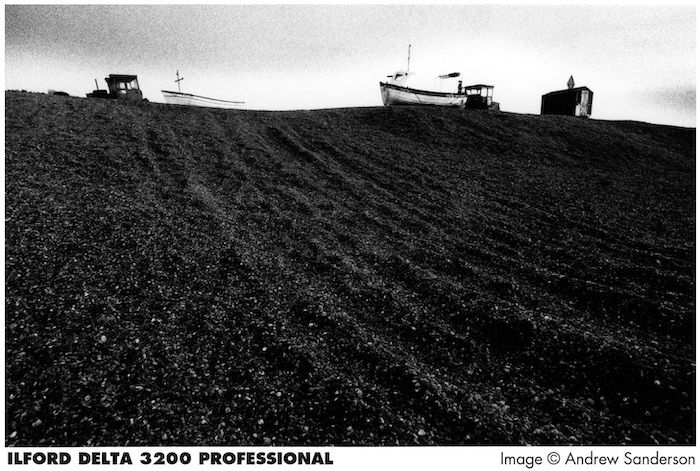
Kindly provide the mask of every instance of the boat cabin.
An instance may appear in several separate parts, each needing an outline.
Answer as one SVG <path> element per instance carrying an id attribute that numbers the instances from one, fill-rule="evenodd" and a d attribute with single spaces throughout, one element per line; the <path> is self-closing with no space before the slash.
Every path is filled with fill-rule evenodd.
<path id="1" fill-rule="evenodd" d="M 87 94 L 87 98 L 100 98 L 119 99 L 133 101 L 139 101 L 143 98 L 136 75 L 111 74 L 105 78 L 109 90 L 103 90 L 97 89 L 92 92 Z"/>
<path id="2" fill-rule="evenodd" d="M 461 88 L 461 93 L 467 95 L 467 99 L 465 103 L 465 108 L 478 109 L 488 109 L 491 107 L 493 100 L 493 96 L 494 86 L 481 84 L 472 85 L 461 87 L 461 81 L 457 89 Z"/>
<path id="3" fill-rule="evenodd" d="M 402 71 L 397 71 L 392 75 L 388 75 L 387 78 L 389 79 L 388 82 L 389 83 L 400 86 L 406 86 L 407 80 L 409 75 L 408 72 Z"/>

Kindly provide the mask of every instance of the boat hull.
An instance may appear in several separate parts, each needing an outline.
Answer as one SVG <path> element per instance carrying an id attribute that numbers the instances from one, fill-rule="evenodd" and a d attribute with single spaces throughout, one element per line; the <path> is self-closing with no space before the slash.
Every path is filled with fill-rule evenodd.
<path id="1" fill-rule="evenodd" d="M 244 104 L 244 102 L 240 102 L 217 99 L 179 92 L 169 91 L 162 90 L 166 104 L 173 105 L 195 106 L 217 108 L 234 109 L 241 108 Z"/>
<path id="2" fill-rule="evenodd" d="M 467 96 L 463 94 L 457 94 L 427 91 L 380 82 L 380 88 L 383 102 L 385 106 L 419 105 L 432 106 L 465 107 L 467 99 Z"/>

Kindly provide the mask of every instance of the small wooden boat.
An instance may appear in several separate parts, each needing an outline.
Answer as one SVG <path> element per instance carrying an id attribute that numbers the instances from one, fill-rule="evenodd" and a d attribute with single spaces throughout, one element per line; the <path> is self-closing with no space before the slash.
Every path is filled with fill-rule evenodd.
<path id="1" fill-rule="evenodd" d="M 164 96 L 166 104 L 177 105 L 194 106 L 233 109 L 241 107 L 246 102 L 225 100 L 186 93 L 180 92 L 180 82 L 185 79 L 179 76 L 179 70 L 175 72 L 177 78 L 175 81 L 178 86 L 178 92 L 173 91 L 161 90 Z"/>
<path id="2" fill-rule="evenodd" d="M 239 108 L 246 102 L 224 100 L 201 96 L 187 93 L 162 90 L 166 103 L 173 105 L 199 106 L 203 107 L 226 108 Z"/>

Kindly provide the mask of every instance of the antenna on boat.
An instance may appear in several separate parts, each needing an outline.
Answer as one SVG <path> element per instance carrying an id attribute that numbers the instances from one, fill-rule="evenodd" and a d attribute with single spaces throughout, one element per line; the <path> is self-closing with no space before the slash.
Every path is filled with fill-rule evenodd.
<path id="1" fill-rule="evenodd" d="M 410 67 L 410 56 L 411 44 L 409 44 L 408 51 L 408 55 L 407 66 L 406 75 L 408 78 Z"/>
<path id="2" fill-rule="evenodd" d="M 180 83 L 183 79 L 184 81 L 184 77 L 181 78 L 179 75 L 179 70 L 176 70 L 176 75 L 177 79 L 174 81 L 177 83 L 178 87 L 178 92 L 181 92 L 180 87 Z"/>

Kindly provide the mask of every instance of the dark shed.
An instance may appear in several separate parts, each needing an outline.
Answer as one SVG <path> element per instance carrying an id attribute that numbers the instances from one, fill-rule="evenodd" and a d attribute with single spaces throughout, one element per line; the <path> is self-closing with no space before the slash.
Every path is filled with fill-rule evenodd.
<path id="1" fill-rule="evenodd" d="M 541 107 L 541 115 L 549 114 L 577 116 L 587 117 L 590 116 L 592 112 L 593 92 L 587 87 L 573 87 L 573 78 L 569 79 L 569 88 L 565 90 L 553 91 L 542 96 Z"/>

